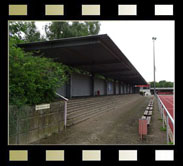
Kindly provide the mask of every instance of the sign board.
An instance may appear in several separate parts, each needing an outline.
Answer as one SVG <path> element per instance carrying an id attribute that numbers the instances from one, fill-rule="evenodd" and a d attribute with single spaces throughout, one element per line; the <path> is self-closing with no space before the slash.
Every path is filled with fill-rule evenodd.
<path id="1" fill-rule="evenodd" d="M 40 104 L 42 105 L 37 105 L 35 106 L 35 110 L 49 109 L 50 108 L 50 104 Z"/>

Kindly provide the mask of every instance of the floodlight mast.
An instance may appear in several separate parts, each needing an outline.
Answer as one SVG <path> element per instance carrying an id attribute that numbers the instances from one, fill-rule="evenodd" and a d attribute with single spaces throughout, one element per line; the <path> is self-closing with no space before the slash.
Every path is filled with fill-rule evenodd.
<path id="1" fill-rule="evenodd" d="M 153 43 L 153 65 L 154 79 L 154 95 L 156 95 L 156 91 L 155 78 L 155 41 L 157 38 L 156 37 L 152 37 Z"/>

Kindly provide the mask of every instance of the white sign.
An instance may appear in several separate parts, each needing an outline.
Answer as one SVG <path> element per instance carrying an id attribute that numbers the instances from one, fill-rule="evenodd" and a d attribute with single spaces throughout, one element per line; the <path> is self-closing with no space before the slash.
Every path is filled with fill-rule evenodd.
<path id="1" fill-rule="evenodd" d="M 49 109 L 50 108 L 50 104 L 44 104 L 40 105 L 36 105 L 35 107 L 35 111 L 36 110 Z"/>

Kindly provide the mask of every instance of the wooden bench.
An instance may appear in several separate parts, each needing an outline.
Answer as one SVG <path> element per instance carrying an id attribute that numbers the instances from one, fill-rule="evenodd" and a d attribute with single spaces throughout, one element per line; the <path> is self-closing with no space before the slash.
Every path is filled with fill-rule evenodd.
<path id="1" fill-rule="evenodd" d="M 151 116 L 152 116 L 152 111 L 148 111 L 148 115 Z"/>
<path id="2" fill-rule="evenodd" d="M 142 116 L 141 119 L 146 119 L 146 116 Z"/>
<path id="3" fill-rule="evenodd" d="M 144 116 L 148 116 L 148 111 L 146 110 L 145 109 Z"/>
<path id="4" fill-rule="evenodd" d="M 150 126 L 152 113 L 153 107 L 153 100 L 150 100 L 150 101 L 147 107 L 146 108 L 146 109 L 143 116 L 142 116 L 140 120 L 139 118 L 139 134 L 141 135 L 141 139 L 144 137 L 142 136 L 147 134 L 147 126 Z"/>
<path id="5" fill-rule="evenodd" d="M 151 117 L 149 116 L 146 118 L 147 122 L 148 127 L 149 126 L 151 121 Z"/>
<path id="6" fill-rule="evenodd" d="M 149 126 L 151 121 L 151 117 L 149 116 L 142 116 L 141 119 L 146 120 L 147 120 L 147 125 Z"/>

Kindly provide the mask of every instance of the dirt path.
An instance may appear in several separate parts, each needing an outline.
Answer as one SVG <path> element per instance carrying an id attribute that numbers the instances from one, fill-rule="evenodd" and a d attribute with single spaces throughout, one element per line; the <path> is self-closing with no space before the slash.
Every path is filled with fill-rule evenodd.
<path id="1" fill-rule="evenodd" d="M 67 128 L 67 130 L 59 134 L 54 134 L 47 138 L 43 139 L 38 142 L 34 143 L 35 144 L 82 144 L 86 145 L 91 144 L 100 144 L 98 145 L 105 144 L 166 144 L 166 132 L 161 131 L 160 128 L 163 123 L 159 120 L 160 116 L 159 112 L 157 110 L 157 104 L 155 104 L 151 125 L 148 131 L 148 136 L 142 141 L 140 140 L 138 132 L 138 119 L 142 116 L 145 109 L 150 99 L 149 97 L 145 97 L 138 95 L 124 95 L 122 107 L 114 112 L 114 111 L 107 112 L 97 117 L 89 119 L 83 122 L 73 126 Z"/>

